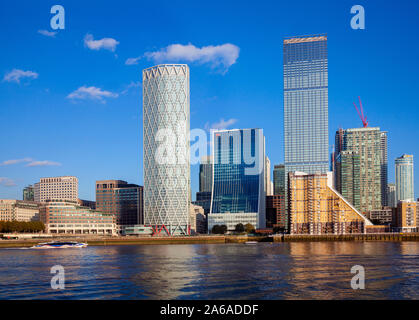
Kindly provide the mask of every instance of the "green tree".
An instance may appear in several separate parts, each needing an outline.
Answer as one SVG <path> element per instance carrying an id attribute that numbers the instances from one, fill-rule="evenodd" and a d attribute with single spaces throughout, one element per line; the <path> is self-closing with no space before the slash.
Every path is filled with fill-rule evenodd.
<path id="1" fill-rule="evenodd" d="M 249 233 L 253 233 L 255 232 L 255 228 L 252 224 L 248 223 L 244 226 L 246 232 Z"/>
<path id="2" fill-rule="evenodd" d="M 245 231 L 244 225 L 241 223 L 237 224 L 235 227 L 235 231 L 239 233 L 241 233 Z"/>

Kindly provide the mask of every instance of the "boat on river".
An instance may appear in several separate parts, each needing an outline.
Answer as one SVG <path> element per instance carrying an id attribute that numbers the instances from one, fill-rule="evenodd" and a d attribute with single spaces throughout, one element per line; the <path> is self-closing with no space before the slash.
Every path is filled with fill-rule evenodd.
<path id="1" fill-rule="evenodd" d="M 82 248 L 87 247 L 88 243 L 71 242 L 55 241 L 51 241 L 53 242 L 40 243 L 32 247 L 34 249 L 41 249 L 60 248 Z"/>

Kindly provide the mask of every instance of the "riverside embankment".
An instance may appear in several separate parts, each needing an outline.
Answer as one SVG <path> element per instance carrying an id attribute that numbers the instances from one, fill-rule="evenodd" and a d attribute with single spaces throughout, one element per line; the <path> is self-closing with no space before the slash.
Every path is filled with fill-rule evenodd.
<path id="1" fill-rule="evenodd" d="M 41 242 L 47 242 L 52 240 L 67 241 L 73 241 L 86 242 L 91 246 L 126 245 L 147 245 L 170 244 L 214 244 L 237 243 L 244 243 L 249 241 L 264 242 L 290 242 L 297 241 L 302 242 L 325 241 L 419 241 L 419 233 L 384 233 L 382 234 L 358 234 L 336 235 L 285 235 L 263 236 L 230 235 L 222 236 L 189 236 L 183 237 L 181 236 L 171 237 L 81 237 L 71 236 L 73 237 L 57 237 L 46 239 L 32 239 L 10 240 L 0 240 L 0 248 L 26 247 L 30 247 Z"/>

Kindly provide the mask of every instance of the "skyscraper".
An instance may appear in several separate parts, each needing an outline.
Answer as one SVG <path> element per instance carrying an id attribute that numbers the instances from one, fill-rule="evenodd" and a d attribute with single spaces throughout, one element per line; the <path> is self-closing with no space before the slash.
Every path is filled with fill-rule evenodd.
<path id="1" fill-rule="evenodd" d="M 278 165 L 275 165 L 274 168 L 273 173 L 274 195 L 285 195 L 285 191 L 286 187 L 285 182 L 285 166 L 282 164 Z"/>
<path id="2" fill-rule="evenodd" d="M 235 226 L 240 223 L 245 224 L 250 223 L 256 228 L 265 228 L 265 203 L 266 199 L 265 190 L 265 151 L 263 129 L 235 129 L 233 130 L 224 130 L 212 132 L 213 162 L 214 167 L 213 190 L 210 214 L 208 216 L 208 229 L 210 232 L 214 225 L 226 225 L 229 230 L 234 230 Z"/>
<path id="3" fill-rule="evenodd" d="M 102 180 L 100 181 L 96 181 L 96 210 L 100 211 L 100 212 L 113 215 L 115 219 L 115 223 L 118 225 L 130 225 L 143 224 L 143 187 L 135 184 L 129 184 L 125 181 L 119 180 Z"/>
<path id="4" fill-rule="evenodd" d="M 285 165 L 285 179 L 287 180 L 288 172 L 295 171 L 302 171 L 308 173 L 327 172 L 329 167 L 328 144 L 328 69 L 327 36 L 323 35 L 290 37 L 283 40 L 284 48 L 284 143 Z"/>
<path id="5" fill-rule="evenodd" d="M 388 206 L 387 192 L 388 176 L 388 159 L 387 154 L 388 146 L 387 148 L 388 142 L 387 131 L 381 131 L 380 139 L 381 141 L 381 188 L 382 206 Z"/>
<path id="6" fill-rule="evenodd" d="M 359 155 L 359 182 L 356 175 L 339 175 L 339 172 L 336 172 L 336 189 L 341 191 L 346 188 L 350 188 L 352 182 L 344 179 L 354 179 L 355 187 L 359 184 L 360 192 L 360 200 L 359 207 L 353 203 L 351 199 L 346 199 L 352 204 L 356 206 L 359 211 L 364 212 L 381 209 L 382 205 L 381 189 L 382 173 L 382 165 L 381 132 L 379 127 L 368 127 L 366 128 L 340 129 L 336 132 L 335 141 L 335 154 L 337 159 L 342 151 L 351 151 Z M 355 174 L 357 170 L 354 166 Z M 356 165 L 356 161 L 352 164 Z"/>
<path id="7" fill-rule="evenodd" d="M 271 189 L 271 173 L 270 175 L 271 169 L 270 160 L 266 155 L 265 160 L 265 187 L 266 195 L 272 195 L 273 193 L 273 191 Z"/>
<path id="8" fill-rule="evenodd" d="M 396 185 L 393 183 L 388 183 L 387 188 L 387 196 L 388 206 L 394 208 L 398 207 L 397 206 L 396 197 Z"/>
<path id="9" fill-rule="evenodd" d="M 396 158 L 395 163 L 396 190 L 396 202 L 403 200 L 414 200 L 414 186 L 413 155 L 404 154 L 400 157 Z"/>
<path id="10" fill-rule="evenodd" d="M 361 164 L 359 152 L 350 150 L 345 151 L 341 151 L 337 157 L 335 163 L 335 176 L 336 180 L 337 191 L 358 210 L 362 209 L 361 208 L 360 180 L 361 176 L 360 171 Z"/>
<path id="11" fill-rule="evenodd" d="M 202 156 L 201 159 L 199 169 L 199 192 L 211 192 L 212 186 L 212 169 L 211 156 Z"/>
<path id="12" fill-rule="evenodd" d="M 183 234 L 189 234 L 190 173 L 189 146 L 190 106 L 189 83 L 189 69 L 187 65 L 181 64 L 162 64 L 143 70 L 143 154 L 144 176 L 144 216 L 146 225 L 152 226 L 154 234 L 166 234 L 170 235 Z"/>

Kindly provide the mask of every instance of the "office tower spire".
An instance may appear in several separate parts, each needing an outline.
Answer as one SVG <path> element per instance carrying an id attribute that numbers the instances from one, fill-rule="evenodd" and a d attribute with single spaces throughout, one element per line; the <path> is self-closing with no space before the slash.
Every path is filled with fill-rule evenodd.
<path id="1" fill-rule="evenodd" d="M 189 69 L 187 65 L 181 64 L 165 64 L 156 66 L 143 70 L 143 138 L 144 182 L 144 213 L 145 225 L 151 225 L 155 234 L 189 234 L 190 173 L 189 148 L 190 105 L 189 84 Z"/>

